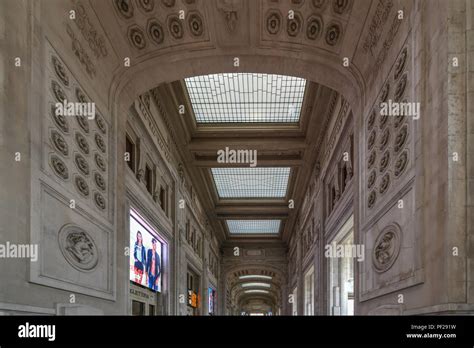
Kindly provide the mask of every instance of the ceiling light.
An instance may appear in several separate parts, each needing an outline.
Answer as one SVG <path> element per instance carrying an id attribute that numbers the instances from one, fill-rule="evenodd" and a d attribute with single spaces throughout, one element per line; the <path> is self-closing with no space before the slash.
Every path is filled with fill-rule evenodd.
<path id="1" fill-rule="evenodd" d="M 272 277 L 271 276 L 261 275 L 242 275 L 244 276 L 239 276 L 239 279 L 253 279 L 251 278 L 258 279 L 272 279 Z"/>
<path id="2" fill-rule="evenodd" d="M 242 286 L 243 287 L 263 287 L 270 288 L 271 286 L 271 285 L 267 283 L 255 282 L 251 282 L 247 283 L 243 283 Z"/>
<path id="3" fill-rule="evenodd" d="M 263 293 L 268 294 L 269 292 L 268 290 L 252 289 L 248 290 L 245 290 L 244 293 Z"/>

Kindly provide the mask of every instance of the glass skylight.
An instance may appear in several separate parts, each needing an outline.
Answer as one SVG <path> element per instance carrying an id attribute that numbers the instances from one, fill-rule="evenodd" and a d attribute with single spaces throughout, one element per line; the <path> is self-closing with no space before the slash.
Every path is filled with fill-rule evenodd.
<path id="1" fill-rule="evenodd" d="M 261 167 L 257 168 L 212 168 L 211 170 L 218 193 L 220 198 L 284 198 L 286 195 L 290 170 L 290 168 L 268 168 Z"/>
<path id="2" fill-rule="evenodd" d="M 230 234 L 278 234 L 280 227 L 280 220 L 226 220 L 227 224 Z"/>
<path id="3" fill-rule="evenodd" d="M 270 292 L 266 290 L 255 289 L 251 289 L 249 290 L 245 290 L 244 293 L 263 293 L 267 294 Z"/>
<path id="4" fill-rule="evenodd" d="M 243 288 L 250 287 L 259 287 L 270 288 L 271 286 L 271 285 L 267 283 L 257 282 L 250 282 L 248 283 L 244 283 L 241 285 Z"/>
<path id="5" fill-rule="evenodd" d="M 239 279 L 270 279 L 271 281 L 272 277 L 271 276 L 261 275 L 242 275 L 244 276 L 239 276 Z"/>
<path id="6" fill-rule="evenodd" d="M 307 80 L 295 77 L 270 74 L 246 73 L 223 73 L 186 78 L 185 83 L 197 123 L 295 123 L 299 121 Z"/>

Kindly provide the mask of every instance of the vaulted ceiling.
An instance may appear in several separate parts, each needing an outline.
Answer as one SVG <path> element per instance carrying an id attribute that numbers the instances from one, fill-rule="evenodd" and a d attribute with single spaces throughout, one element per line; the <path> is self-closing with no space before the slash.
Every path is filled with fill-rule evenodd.
<path id="1" fill-rule="evenodd" d="M 153 97 L 160 99 L 169 113 L 174 135 L 188 170 L 196 181 L 196 188 L 215 230 L 220 232 L 220 239 L 243 238 L 241 233 L 231 233 L 228 221 L 251 220 L 252 226 L 276 226 L 264 220 L 279 220 L 278 233 L 251 233 L 252 238 L 288 238 L 295 222 L 295 215 L 289 208 L 289 201 L 294 200 L 296 209 L 301 203 L 314 167 L 329 112 L 340 92 L 355 95 L 354 90 L 364 99 L 363 91 L 374 82 L 371 78 L 382 66 L 394 36 L 400 28 L 396 10 L 411 11 L 412 3 L 404 0 L 265 0 L 254 1 L 236 0 L 121 0 L 85 2 L 78 0 L 74 2 L 78 17 L 74 24 L 52 21 L 51 26 L 61 26 L 56 32 L 65 32 L 72 39 L 77 55 L 92 79 L 100 79 L 111 86 L 109 105 L 115 98 L 114 90 L 127 82 L 131 92 L 146 91 L 151 85 Z M 238 73 L 264 72 L 285 75 L 291 70 L 300 71 L 300 76 L 284 77 L 292 82 L 293 97 L 305 89 L 300 110 L 297 97 L 288 102 L 292 108 L 290 113 L 274 104 L 251 100 L 249 104 L 224 102 L 217 108 L 211 99 L 198 99 L 208 90 L 222 98 L 230 97 L 229 90 L 223 92 L 210 85 L 232 86 L 230 80 L 213 74 L 234 71 Z M 258 169 L 283 168 L 290 170 L 285 195 L 252 197 L 232 197 L 229 188 L 243 177 L 225 171 L 232 167 L 243 167 L 217 161 L 217 152 L 226 148 L 237 150 L 258 150 Z M 84 36 L 96 58 L 94 62 L 82 53 L 77 36 Z M 260 180 L 244 179 L 263 191 L 268 178 Z M 160 71 L 162 83 L 153 82 L 153 67 Z M 210 63 L 213 56 L 226 58 L 218 64 Z M 274 57 L 295 58 L 291 60 L 274 61 Z M 294 77 L 305 80 L 304 84 L 294 82 Z M 259 111 L 250 116 L 245 111 Z M 67 11 L 69 6 L 57 3 Z M 184 114 L 177 109 L 184 105 Z M 234 221 L 231 229 L 239 225 Z M 240 223 L 239 232 L 245 227 Z"/>
<path id="2" fill-rule="evenodd" d="M 199 77 L 160 85 L 153 92 L 154 97 L 160 100 L 173 115 L 170 119 L 176 138 L 181 140 L 179 146 L 187 167 L 200 190 L 200 198 L 208 201 L 214 226 L 227 239 L 257 238 L 270 239 L 280 239 L 284 233 L 292 201 L 302 199 L 302 188 L 296 184 L 305 182 L 304 176 L 310 173 L 316 160 L 317 151 L 314 151 L 323 131 L 324 120 L 330 106 L 330 101 L 338 94 L 329 88 L 298 78 L 274 75 L 245 73 L 228 75 L 224 74 Z M 245 155 L 254 152 L 256 156 L 256 163 L 236 163 L 237 159 L 250 160 Z M 244 154 L 238 158 L 236 151 L 250 151 Z M 219 160 L 219 154 L 223 155 L 224 162 Z M 233 162 L 231 151 L 235 151 Z"/>

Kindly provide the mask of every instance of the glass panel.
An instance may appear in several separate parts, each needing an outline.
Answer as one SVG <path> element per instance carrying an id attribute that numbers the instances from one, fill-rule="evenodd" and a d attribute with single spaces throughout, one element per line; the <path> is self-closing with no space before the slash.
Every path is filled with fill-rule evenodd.
<path id="1" fill-rule="evenodd" d="M 278 234 L 280 227 L 280 220 L 227 220 L 227 225 L 230 233 L 233 234 Z"/>
<path id="2" fill-rule="evenodd" d="M 284 198 L 286 195 L 290 172 L 290 168 L 212 168 L 211 172 L 220 198 Z"/>
<path id="3" fill-rule="evenodd" d="M 299 119 L 307 80 L 295 77 L 270 74 L 244 73 L 224 73 L 185 78 L 185 82 L 194 112 L 197 123 L 297 123 Z"/>

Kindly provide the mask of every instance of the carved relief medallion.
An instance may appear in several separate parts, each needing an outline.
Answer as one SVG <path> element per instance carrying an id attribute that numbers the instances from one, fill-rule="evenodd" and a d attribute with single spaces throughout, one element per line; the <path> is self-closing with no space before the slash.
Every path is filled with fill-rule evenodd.
<path id="1" fill-rule="evenodd" d="M 58 236 L 58 240 L 61 252 L 67 261 L 75 268 L 81 271 L 91 271 L 95 269 L 99 260 L 99 253 L 95 242 L 89 234 L 83 229 L 74 225 L 65 225 L 60 229 Z"/>
<path id="2" fill-rule="evenodd" d="M 396 224 L 391 224 L 383 229 L 378 236 L 375 241 L 373 250 L 372 255 L 372 259 L 375 270 L 379 273 L 382 273 L 388 270 L 393 265 L 397 258 L 400 250 L 401 240 L 401 232 L 400 227 Z"/>

